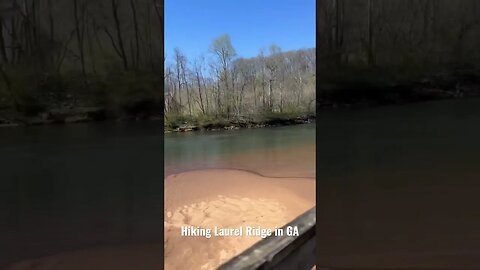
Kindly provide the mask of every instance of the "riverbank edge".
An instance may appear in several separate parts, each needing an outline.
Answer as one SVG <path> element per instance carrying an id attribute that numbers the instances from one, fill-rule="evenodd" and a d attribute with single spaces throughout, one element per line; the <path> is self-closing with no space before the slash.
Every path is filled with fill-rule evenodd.
<path id="1" fill-rule="evenodd" d="M 343 110 L 354 110 L 371 108 L 390 105 L 400 105 L 437 100 L 454 99 L 460 99 L 480 97 L 480 76 L 460 74 L 450 75 L 442 74 L 431 77 L 426 77 L 418 81 L 413 82 L 392 84 L 350 83 L 328 85 L 324 83 L 317 85 L 317 91 L 316 112 Z M 33 116 L 26 116 L 14 111 L 0 111 L 0 127 L 45 125 L 105 121 L 129 122 L 138 121 L 161 121 L 164 117 L 163 113 L 145 113 L 133 115 L 125 114 L 120 115 L 105 108 L 99 107 L 80 107 L 69 106 L 51 109 Z M 244 128 L 256 128 L 314 123 L 316 117 L 315 113 L 291 113 L 287 114 L 281 113 L 271 113 L 267 115 L 260 115 L 248 117 L 244 116 L 231 119 L 217 119 L 203 123 L 195 120 L 183 122 L 173 128 L 165 124 L 165 133 L 206 130 L 210 131 L 221 130 L 228 130 Z"/>
<path id="2" fill-rule="evenodd" d="M 0 128 L 5 127 L 20 127 L 50 125 L 63 125 L 79 123 L 96 122 L 145 122 L 149 121 L 154 122 L 161 122 L 164 117 L 163 115 L 139 116 L 135 116 L 109 117 L 105 110 L 98 108 L 77 108 L 77 109 L 58 112 L 46 112 L 38 116 L 27 118 L 14 118 L 11 120 L 0 115 Z M 228 119 L 219 119 L 203 124 L 193 123 L 188 121 L 181 124 L 174 128 L 165 127 L 164 133 L 176 132 L 203 131 L 232 130 L 244 128 L 257 128 L 306 124 L 314 123 L 316 118 L 315 114 L 297 114 L 286 116 L 283 114 L 277 114 L 273 113 L 267 117 L 240 117 Z"/>
<path id="3" fill-rule="evenodd" d="M 80 108 L 76 110 L 58 114 L 47 112 L 39 116 L 28 118 L 23 118 L 22 120 L 5 118 L 0 114 L 0 128 L 13 127 L 42 126 L 40 125 L 63 125 L 79 123 L 98 122 L 106 121 L 111 122 L 128 122 L 151 121 L 159 122 L 164 119 L 163 115 L 154 115 L 146 117 L 140 117 L 128 116 L 113 118 L 107 117 L 105 111 L 99 108 Z M 164 133 L 183 132 L 232 130 L 258 128 L 307 124 L 315 123 L 316 119 L 316 114 L 310 115 L 301 115 L 293 117 L 257 120 L 251 119 L 246 120 L 245 118 L 221 121 L 213 124 L 199 125 L 186 122 L 175 128 L 171 128 L 165 127 Z M 377 100 L 363 100 L 359 102 L 333 102 L 321 99 L 317 100 L 317 113 L 323 112 L 340 111 L 359 110 L 379 107 L 393 105 L 401 105 L 439 100 L 460 99 L 476 98 L 480 97 L 480 86 L 478 93 L 463 95 L 456 95 L 445 92 L 422 99 L 404 101 L 392 100 L 392 102 L 380 102 Z"/>
<path id="4" fill-rule="evenodd" d="M 315 114 L 296 114 L 287 116 L 284 114 L 279 113 L 277 114 L 271 114 L 266 117 L 238 117 L 227 120 L 223 119 L 218 119 L 201 123 L 197 121 L 187 121 L 175 127 L 169 127 L 168 125 L 164 125 L 164 133 L 179 132 L 206 131 L 234 130 L 282 126 L 287 126 L 305 124 L 310 124 L 315 122 L 316 116 Z"/>

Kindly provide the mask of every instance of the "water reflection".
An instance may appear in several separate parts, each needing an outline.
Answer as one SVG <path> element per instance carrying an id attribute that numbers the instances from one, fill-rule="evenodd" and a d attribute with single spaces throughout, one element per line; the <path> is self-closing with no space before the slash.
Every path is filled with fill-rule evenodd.
<path id="1" fill-rule="evenodd" d="M 318 159 L 320 166 L 318 172 L 319 199 L 318 235 L 320 245 L 317 249 L 320 264 L 335 267 L 418 267 L 442 268 L 449 267 L 480 267 L 480 216 L 478 212 L 480 186 L 479 182 L 480 146 L 480 100 L 452 100 L 349 112 L 329 113 L 321 114 L 317 122 L 319 129 Z"/>
<path id="2" fill-rule="evenodd" d="M 124 245 L 160 242 L 161 238 L 162 213 L 161 204 L 162 177 L 161 172 L 163 143 L 162 138 L 163 128 L 157 124 L 145 125 L 138 125 L 102 124 L 88 124 L 19 128 L 6 128 L 0 130 L 0 228 L 0 269 L 4 269 L 11 262 L 55 254 L 67 251 L 109 245 Z"/>

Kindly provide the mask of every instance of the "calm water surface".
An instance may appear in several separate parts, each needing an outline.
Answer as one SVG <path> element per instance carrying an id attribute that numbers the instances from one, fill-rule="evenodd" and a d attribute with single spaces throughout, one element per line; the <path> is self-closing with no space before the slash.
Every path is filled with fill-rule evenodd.
<path id="1" fill-rule="evenodd" d="M 314 159 L 314 141 L 315 131 L 312 125 L 271 129 L 243 130 L 224 132 L 173 134 L 165 136 L 165 165 L 163 159 L 163 127 L 157 123 L 92 123 L 61 126 L 46 126 L 10 128 L 0 129 L 0 269 L 4 269 L 11 262 L 96 246 L 139 243 L 161 242 L 162 224 L 162 188 L 163 184 L 162 165 L 175 172 L 196 168 L 234 167 L 255 170 L 290 162 L 290 158 L 282 157 L 278 151 L 295 149 L 307 143 L 312 164 Z M 314 171 L 314 166 L 310 165 L 310 171 Z"/>
<path id="2" fill-rule="evenodd" d="M 244 129 L 232 131 L 211 132 L 175 133 L 165 135 L 165 175 L 187 170 L 211 168 L 225 168 L 250 170 L 271 176 L 302 176 L 315 174 L 315 124 L 306 125 L 253 129 Z"/>
<path id="3" fill-rule="evenodd" d="M 427 267 L 431 269 L 461 267 L 480 268 L 480 99 L 442 101 L 372 109 L 360 111 L 323 113 L 317 118 L 318 156 L 319 163 L 317 205 L 319 215 L 317 219 L 318 239 L 320 244 L 317 248 L 321 265 L 336 267 L 377 267 L 381 269 L 388 267 Z"/>
<path id="4" fill-rule="evenodd" d="M 317 139 L 319 170 L 316 174 L 318 181 L 318 238 L 321 244 L 317 249 L 322 265 L 345 267 L 359 266 L 384 268 L 389 266 L 426 267 L 480 266 L 480 260 L 480 129 L 480 99 L 434 102 L 356 111 L 321 113 L 317 119 L 318 134 L 313 125 L 210 133 L 166 134 L 165 162 L 163 158 L 163 129 L 158 123 L 126 124 L 90 124 L 0 129 L 0 270 L 13 261 L 92 246 L 161 241 L 162 192 L 163 178 L 161 166 L 165 166 L 167 174 L 192 169 L 216 167 L 235 167 L 256 171 L 266 175 L 315 176 L 312 166 L 315 160 L 313 139 Z"/>
<path id="5" fill-rule="evenodd" d="M 92 123 L 62 126 L 48 126 L 9 128 L 0 128 L 0 269 L 4 268 L 7 263 L 33 257 L 50 255 L 65 251 L 104 245 L 161 242 L 162 210 L 162 138 L 163 130 L 158 123 L 149 125 Z"/>

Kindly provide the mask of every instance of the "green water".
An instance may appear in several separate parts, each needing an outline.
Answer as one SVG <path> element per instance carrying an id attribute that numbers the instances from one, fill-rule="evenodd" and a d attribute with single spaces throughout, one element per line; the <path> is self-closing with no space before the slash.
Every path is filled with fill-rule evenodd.
<path id="1" fill-rule="evenodd" d="M 220 166 L 224 167 L 227 159 L 229 159 L 233 156 L 245 153 L 256 152 L 258 159 L 255 161 L 259 167 L 266 166 L 272 166 L 272 163 L 279 162 L 280 157 L 273 157 L 273 159 L 261 158 L 265 153 L 274 150 L 278 150 L 292 148 L 299 146 L 311 145 L 313 150 L 315 139 L 315 124 L 282 127 L 251 129 L 245 129 L 229 131 L 217 132 L 174 133 L 165 135 L 165 162 L 166 174 L 192 169 L 213 168 Z M 240 160 L 238 163 L 231 166 L 238 169 L 248 169 Z"/>

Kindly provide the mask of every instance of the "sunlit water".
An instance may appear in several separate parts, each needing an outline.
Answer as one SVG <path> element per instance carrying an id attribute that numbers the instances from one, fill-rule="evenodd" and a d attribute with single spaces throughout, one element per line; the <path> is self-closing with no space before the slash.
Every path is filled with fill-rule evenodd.
<path id="1" fill-rule="evenodd" d="M 276 176 L 311 177 L 315 175 L 315 124 L 306 125 L 240 130 L 216 132 L 181 133 L 166 134 L 165 139 L 165 175 L 187 170 L 213 168 L 243 169 L 270 176 Z"/>

